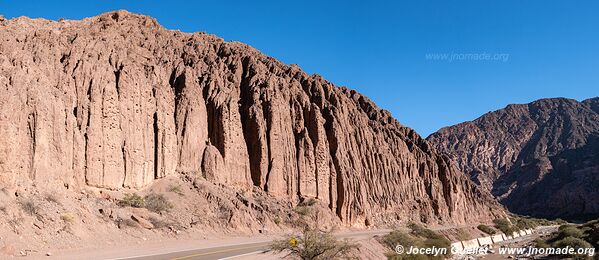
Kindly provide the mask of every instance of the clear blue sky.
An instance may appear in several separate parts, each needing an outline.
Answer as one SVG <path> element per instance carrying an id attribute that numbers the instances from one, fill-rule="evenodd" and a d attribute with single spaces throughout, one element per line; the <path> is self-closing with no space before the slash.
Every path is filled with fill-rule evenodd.
<path id="1" fill-rule="evenodd" d="M 218 35 L 229 41 L 242 41 L 288 64 L 298 64 L 307 72 L 320 74 L 334 83 L 355 89 L 367 95 L 381 107 L 391 111 L 399 121 L 426 136 L 441 127 L 473 119 L 484 113 L 501 108 L 510 103 L 525 103 L 543 97 L 567 97 L 580 100 L 599 95 L 599 1 L 552 1 L 548 0 L 460 1 L 288 1 L 158 1 L 154 0 L 84 1 L 14 1 L 0 1 L 0 13 L 9 18 L 23 15 L 33 17 L 78 19 L 117 9 L 122 9 L 153 16 L 165 27 L 188 32 L 203 31 Z M 426 54 L 509 54 L 507 60 L 478 60 L 461 56 L 462 60 L 430 60 Z"/>

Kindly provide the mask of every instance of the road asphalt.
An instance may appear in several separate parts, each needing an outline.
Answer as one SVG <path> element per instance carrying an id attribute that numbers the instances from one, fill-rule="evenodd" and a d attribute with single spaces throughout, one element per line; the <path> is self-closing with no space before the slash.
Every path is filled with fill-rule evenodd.
<path id="1" fill-rule="evenodd" d="M 242 256 L 250 254 L 256 254 L 267 250 L 270 243 L 270 241 L 265 242 L 251 243 L 245 243 L 223 246 L 172 252 L 166 252 L 150 255 L 131 256 L 122 258 L 116 258 L 119 260 L 202 260 L 231 259 L 235 258 L 240 259 Z M 334 235 L 338 238 L 349 238 L 353 239 L 360 238 L 365 238 L 388 233 L 391 230 L 373 230 L 371 231 L 358 231 L 341 233 Z"/>

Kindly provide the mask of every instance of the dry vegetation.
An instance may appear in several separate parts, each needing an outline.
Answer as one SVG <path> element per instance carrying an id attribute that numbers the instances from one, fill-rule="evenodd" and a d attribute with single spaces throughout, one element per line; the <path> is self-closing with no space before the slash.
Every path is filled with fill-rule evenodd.
<path id="1" fill-rule="evenodd" d="M 414 223 L 409 224 L 410 232 L 406 232 L 398 230 L 393 231 L 382 238 L 382 243 L 391 251 L 387 255 L 388 259 L 398 260 L 403 259 L 443 259 L 451 257 L 450 242 L 447 238 L 431 230 Z M 399 245 L 403 246 L 406 249 L 412 246 L 422 248 L 447 248 L 445 255 L 430 255 L 420 254 L 416 255 L 408 254 L 398 254 L 393 250 Z"/>
<path id="2" fill-rule="evenodd" d="M 483 232 L 489 235 L 493 235 L 496 234 L 496 230 L 491 227 L 487 226 L 488 225 L 480 224 L 482 225 L 478 225 L 477 228 L 478 229 Z"/>
<path id="3" fill-rule="evenodd" d="M 285 252 L 287 257 L 305 260 L 318 260 L 348 258 L 353 258 L 359 248 L 358 244 L 354 243 L 349 239 L 339 240 L 333 235 L 331 230 L 321 230 L 317 227 L 318 223 L 311 218 L 315 216 L 313 206 L 317 204 L 317 200 L 312 198 L 305 200 L 298 204 L 294 211 L 299 217 L 294 225 L 302 227 L 302 232 L 298 234 L 288 235 L 282 239 L 273 241 L 270 246 L 270 250 L 277 253 Z M 276 218 L 275 223 L 280 224 L 280 218 Z"/>
<path id="4" fill-rule="evenodd" d="M 593 220 L 581 225 L 565 224 L 560 226 L 557 232 L 556 232 L 546 239 L 539 239 L 535 240 L 536 247 L 543 247 L 564 248 L 568 247 L 577 249 L 580 248 L 599 248 L 599 219 L 597 220 Z M 592 259 L 593 257 L 586 255 L 569 255 L 568 257 L 579 259 Z"/>
<path id="5" fill-rule="evenodd" d="M 353 243 L 349 240 L 339 240 L 333 236 L 330 232 L 321 231 L 315 229 L 305 228 L 302 233 L 296 236 L 290 235 L 282 239 L 274 241 L 269 248 L 277 253 L 286 252 L 288 257 L 295 257 L 303 260 L 334 259 L 345 257 L 352 257 L 353 254 L 358 247 L 357 244 Z"/>

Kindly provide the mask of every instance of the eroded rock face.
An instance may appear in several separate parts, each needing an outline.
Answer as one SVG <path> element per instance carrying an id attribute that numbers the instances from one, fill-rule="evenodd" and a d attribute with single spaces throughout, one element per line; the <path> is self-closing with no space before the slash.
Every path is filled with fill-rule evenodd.
<path id="1" fill-rule="evenodd" d="M 167 30 L 150 18 L 119 11 L 82 20 L 58 22 L 20 18 L 0 22 L 0 157 L 0 183 L 5 186 L 42 185 L 46 187 L 81 187 L 86 185 L 109 189 L 141 188 L 164 176 L 185 172 L 238 189 L 249 190 L 254 186 L 280 198 L 296 202 L 305 197 L 315 197 L 326 203 L 346 223 L 363 223 L 398 219 L 461 223 L 475 219 L 488 219 L 502 212 L 490 198 L 481 192 L 462 174 L 454 169 L 448 159 L 440 156 L 414 131 L 401 125 L 386 112 L 355 91 L 335 86 L 319 76 L 308 75 L 295 66 L 288 66 L 241 43 L 226 42 L 215 36 L 200 33 L 190 34 Z"/>
<path id="2" fill-rule="evenodd" d="M 508 106 L 504 109 L 485 114 L 476 120 L 441 129 L 427 138 L 438 150 L 448 153 L 462 171 L 468 174 L 484 188 L 490 191 L 513 212 L 546 217 L 557 217 L 575 219 L 599 216 L 599 118 L 599 98 L 594 98 L 579 102 L 575 100 L 557 98 L 539 100 L 528 104 Z"/>

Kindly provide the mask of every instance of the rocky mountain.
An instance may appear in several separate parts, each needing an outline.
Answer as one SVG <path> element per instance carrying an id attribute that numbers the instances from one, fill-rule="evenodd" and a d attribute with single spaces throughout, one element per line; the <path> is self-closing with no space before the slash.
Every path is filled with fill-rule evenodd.
<path id="1" fill-rule="evenodd" d="M 495 196 L 513 212 L 545 217 L 557 217 L 575 219 L 598 217 L 599 211 L 599 98 L 588 99 L 581 102 L 575 100 L 560 98 L 538 100 L 528 104 L 510 105 L 503 109 L 485 114 L 476 120 L 441 129 L 427 138 L 436 148 L 448 154 L 461 170 L 470 175 L 472 179 Z"/>
<path id="2" fill-rule="evenodd" d="M 51 21 L 40 19 L 19 18 L 0 21 L 0 166 L 0 187 L 11 190 L 35 189 L 58 190 L 77 190 L 83 187 L 96 187 L 109 190 L 139 190 L 149 186 L 157 179 L 176 174 L 187 174 L 245 192 L 261 190 L 277 198 L 295 203 L 307 198 L 316 198 L 327 205 L 344 223 L 366 225 L 389 219 L 460 223 L 493 218 L 502 212 L 496 204 L 414 131 L 402 125 L 364 96 L 353 90 L 336 86 L 317 75 L 308 75 L 297 66 L 288 66 L 242 43 L 232 42 L 204 33 L 185 33 L 164 29 L 152 18 L 120 11 L 76 21 Z"/>

